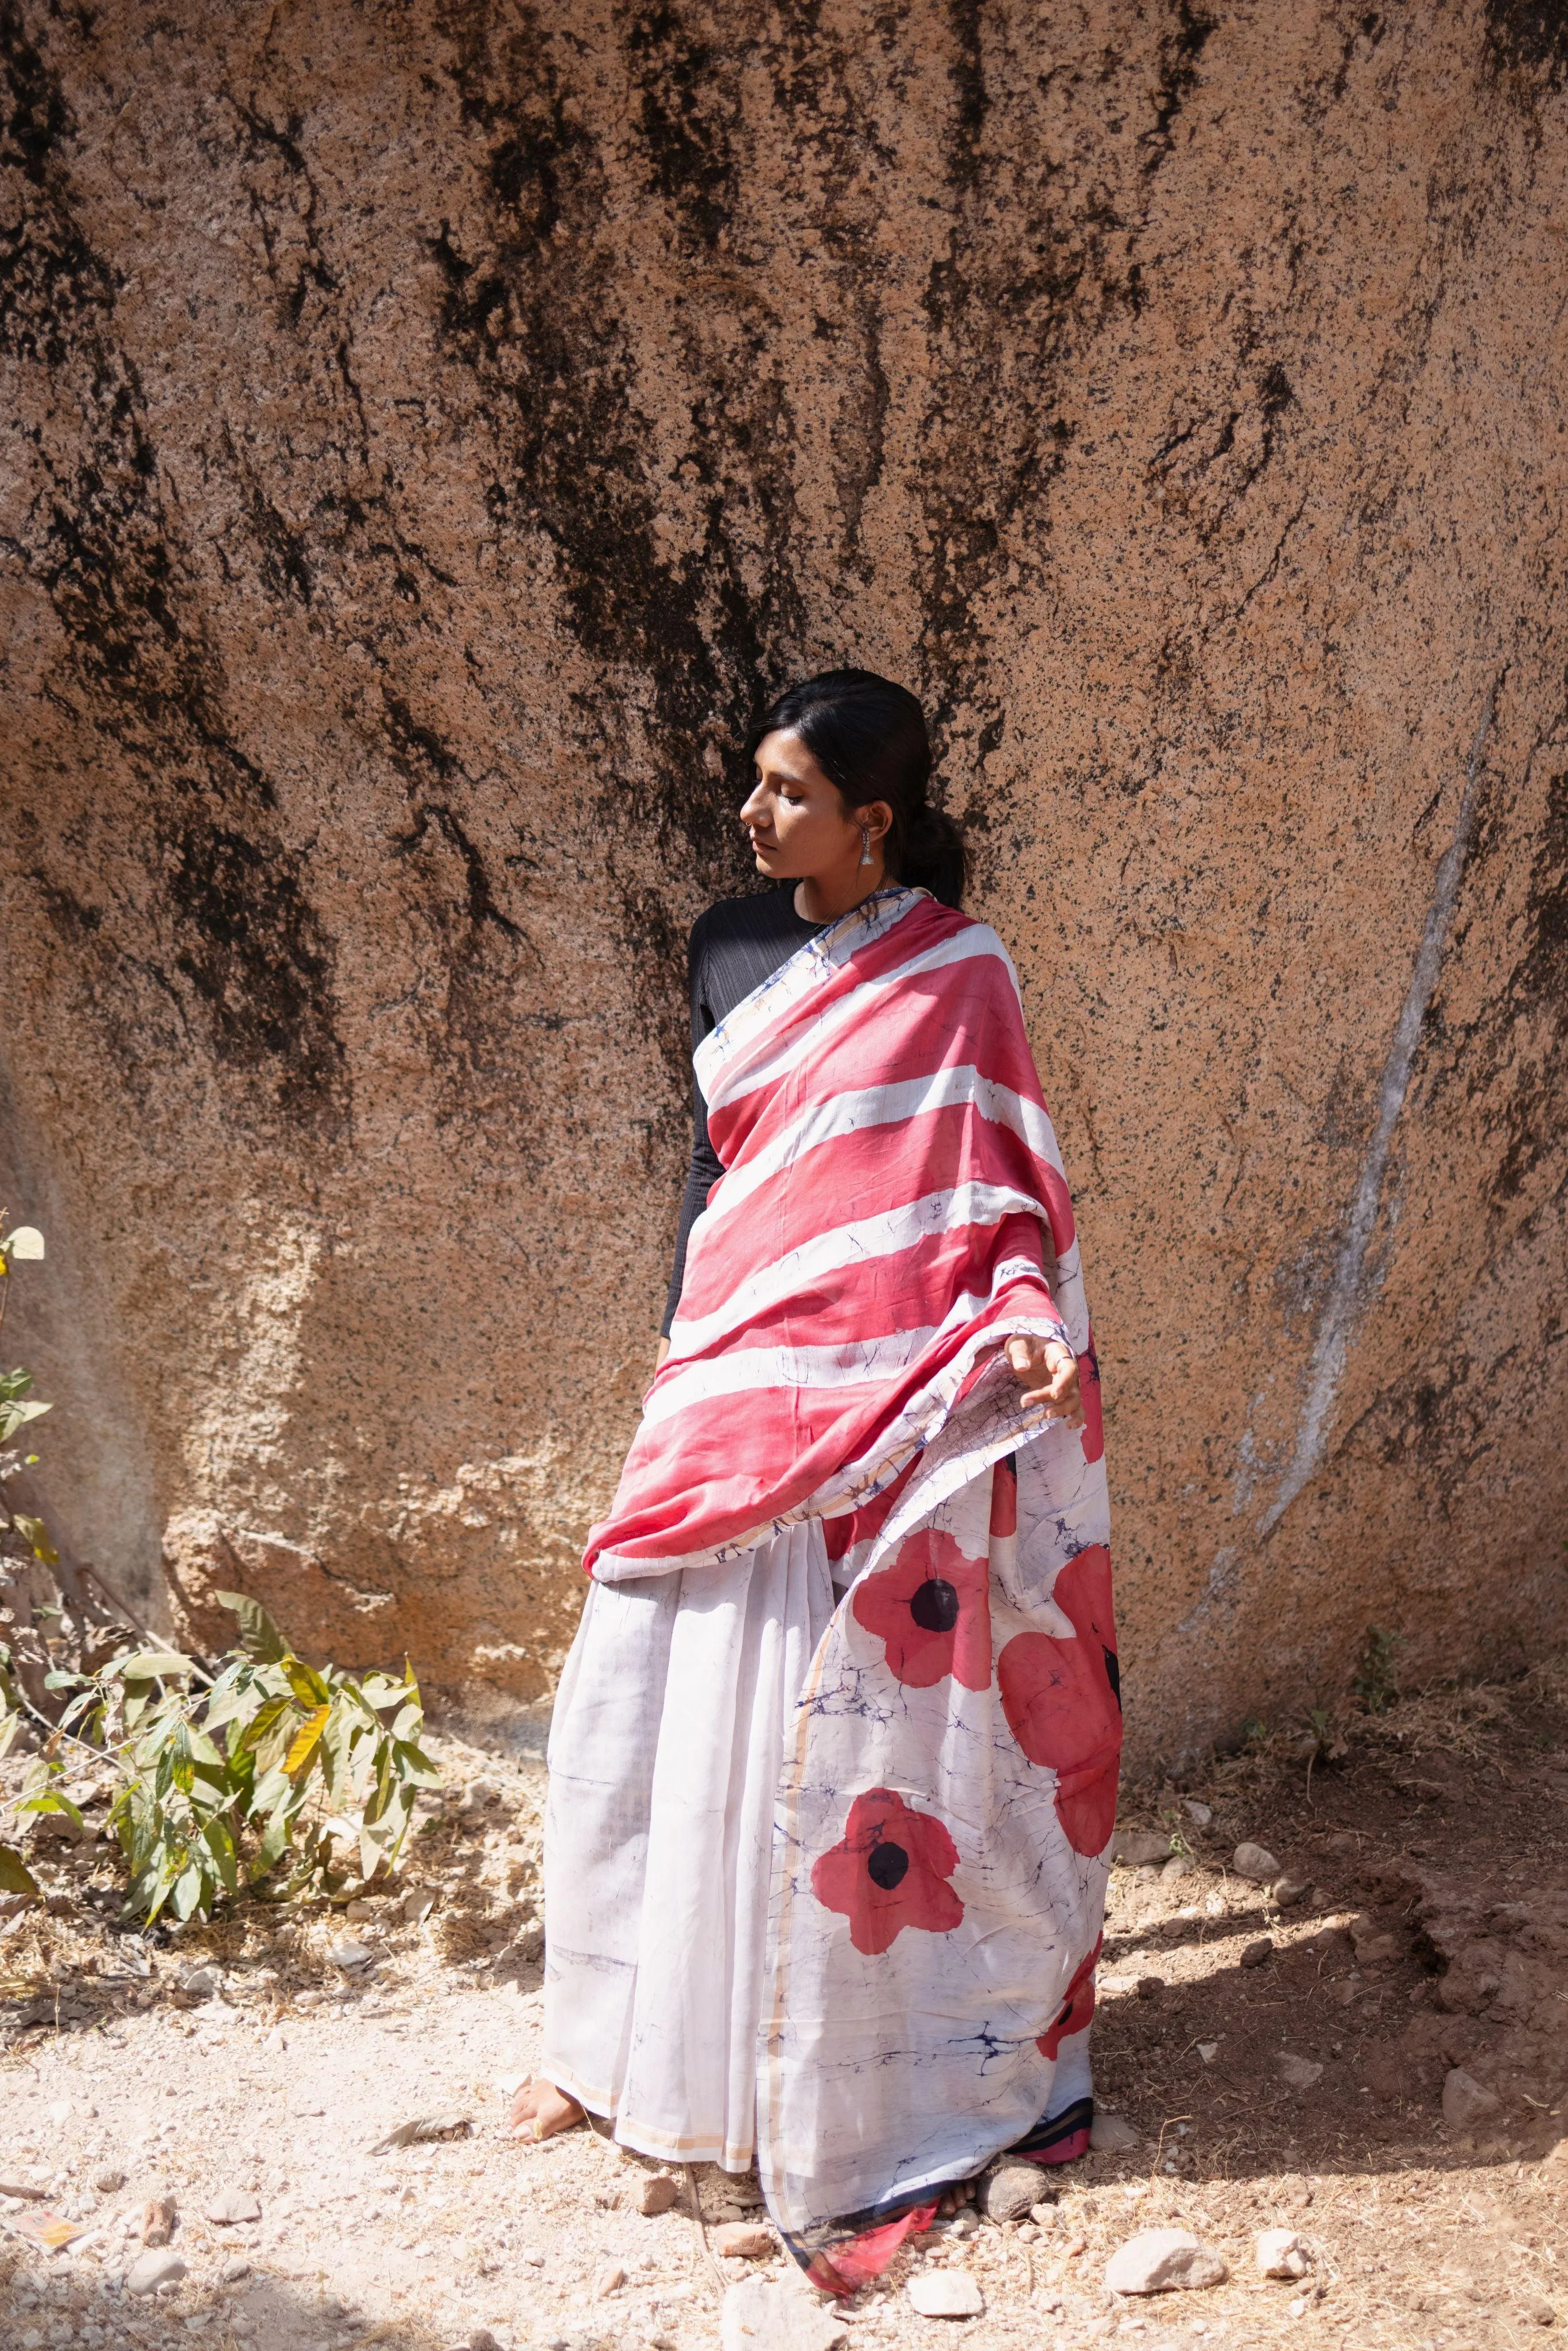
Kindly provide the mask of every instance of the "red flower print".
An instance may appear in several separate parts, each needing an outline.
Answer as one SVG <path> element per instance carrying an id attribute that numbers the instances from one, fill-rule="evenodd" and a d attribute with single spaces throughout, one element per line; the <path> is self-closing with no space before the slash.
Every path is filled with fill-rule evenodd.
<path id="1" fill-rule="evenodd" d="M 866 1956 L 884 1953 L 905 1926 L 939 1933 L 949 1932 L 961 1922 L 965 1907 L 947 1882 L 958 1861 L 957 1851 L 945 1825 L 934 1816 L 915 1812 L 893 1791 L 876 1788 L 853 1799 L 841 1841 L 814 1862 L 811 1872 L 812 1891 L 824 1907 L 848 1916 L 852 1946 Z"/>
<path id="2" fill-rule="evenodd" d="M 1074 1851 L 1089 1855 L 1103 1852 L 1113 1827 L 1122 1728 L 1108 1551 L 1097 1544 L 1078 1554 L 1057 1576 L 1052 1596 L 1075 1626 L 1077 1638 L 1064 1639 L 1036 1631 L 1019 1635 L 1006 1645 L 998 1660 L 998 1679 L 1004 1713 L 1014 1737 L 1030 1761 L 1057 1771 L 1056 1810 Z"/>
<path id="3" fill-rule="evenodd" d="M 1086 1461 L 1092 1464 L 1103 1458 L 1104 1450 L 1102 1385 L 1092 1334 L 1088 1344 L 1079 1358 L 1080 1391 L 1085 1416 L 1081 1438 Z"/>
<path id="4" fill-rule="evenodd" d="M 868 1577 L 857 1588 L 851 1606 L 857 1622 L 884 1642 L 887 1666 L 906 1687 L 928 1688 L 950 1673 L 964 1687 L 978 1690 L 990 1687 L 992 1647 L 988 1599 L 988 1561 L 967 1558 L 951 1535 L 924 1528 L 905 1540 L 891 1566 Z"/>
<path id="5" fill-rule="evenodd" d="M 1037 2045 L 1044 2056 L 1055 2062 L 1062 2039 L 1075 2035 L 1088 2026 L 1094 2013 L 1094 1972 L 1103 1940 L 1103 1934 L 1070 1981 L 1061 2005 L 1046 2032 L 1038 2037 Z"/>

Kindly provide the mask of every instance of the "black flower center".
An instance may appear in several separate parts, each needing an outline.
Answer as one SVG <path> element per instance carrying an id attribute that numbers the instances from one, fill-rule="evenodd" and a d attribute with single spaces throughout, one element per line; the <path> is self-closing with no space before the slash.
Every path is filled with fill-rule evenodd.
<path id="1" fill-rule="evenodd" d="M 889 1842 L 879 1842 L 873 1845 L 867 1860 L 868 1873 L 874 1884 L 883 1890 L 891 1891 L 898 1886 L 907 1873 L 910 1859 L 904 1849 L 896 1844 Z"/>
<path id="2" fill-rule="evenodd" d="M 922 1583 L 913 1594 L 909 1604 L 914 1622 L 920 1629 L 934 1633 L 947 1633 L 956 1626 L 959 1614 L 959 1598 L 954 1584 L 939 1577 L 931 1577 Z"/>
<path id="3" fill-rule="evenodd" d="M 1121 1711 L 1119 1665 L 1117 1655 L 1102 1644 L 1106 1674 L 1113 1696 Z"/>

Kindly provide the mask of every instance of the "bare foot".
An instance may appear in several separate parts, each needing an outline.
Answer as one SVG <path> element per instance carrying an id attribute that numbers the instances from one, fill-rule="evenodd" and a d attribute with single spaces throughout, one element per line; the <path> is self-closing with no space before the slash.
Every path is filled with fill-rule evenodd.
<path id="1" fill-rule="evenodd" d="M 586 2115 L 580 2104 L 547 2081 L 536 2079 L 523 2084 L 512 2097 L 508 2124 L 513 2135 L 539 2142 L 584 2122 Z"/>

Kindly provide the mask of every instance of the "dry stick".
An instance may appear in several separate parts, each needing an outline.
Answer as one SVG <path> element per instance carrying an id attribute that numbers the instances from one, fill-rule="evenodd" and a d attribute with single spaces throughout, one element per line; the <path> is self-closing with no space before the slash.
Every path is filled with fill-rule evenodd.
<path id="1" fill-rule="evenodd" d="M 721 2295 L 727 2291 L 729 2282 L 720 2270 L 709 2246 L 696 2184 L 695 2165 L 687 2164 L 683 2167 L 689 2209 L 696 2229 L 703 2257 L 717 2285 Z"/>

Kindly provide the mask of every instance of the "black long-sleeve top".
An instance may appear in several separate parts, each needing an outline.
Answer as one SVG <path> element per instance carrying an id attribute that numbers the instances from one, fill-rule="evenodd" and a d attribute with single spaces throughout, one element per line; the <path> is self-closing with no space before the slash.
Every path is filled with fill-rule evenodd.
<path id="1" fill-rule="evenodd" d="M 794 884 L 790 883 L 768 892 L 716 904 L 699 917 L 691 933 L 689 949 L 692 1050 L 784 962 L 822 926 L 802 920 L 794 910 Z M 694 1136 L 691 1158 L 681 1202 L 674 1265 L 662 1331 L 667 1336 L 679 1304 L 691 1228 L 706 1207 L 709 1191 L 724 1172 L 708 1136 L 706 1101 L 694 1080 Z"/>

